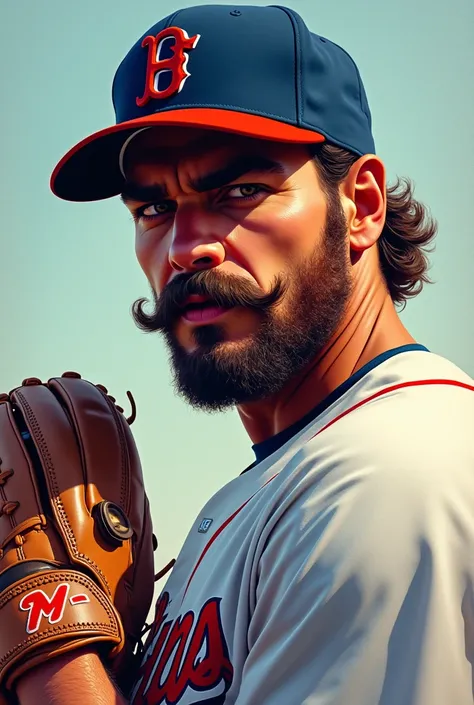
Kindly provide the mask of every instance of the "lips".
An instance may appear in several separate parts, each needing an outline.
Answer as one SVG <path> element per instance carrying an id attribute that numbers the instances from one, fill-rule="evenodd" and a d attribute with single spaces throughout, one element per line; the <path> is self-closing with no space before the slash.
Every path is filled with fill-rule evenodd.
<path id="1" fill-rule="evenodd" d="M 208 297 L 199 295 L 191 295 L 186 300 L 182 308 L 182 318 L 187 321 L 193 323 L 208 323 L 213 321 L 225 313 L 228 309 L 217 305 L 213 300 Z"/>

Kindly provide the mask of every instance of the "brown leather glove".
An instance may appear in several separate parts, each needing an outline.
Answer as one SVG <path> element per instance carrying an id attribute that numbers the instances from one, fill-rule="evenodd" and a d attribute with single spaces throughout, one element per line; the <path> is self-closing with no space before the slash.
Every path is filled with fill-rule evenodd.
<path id="1" fill-rule="evenodd" d="M 96 645 L 124 692 L 132 685 L 135 661 L 134 655 L 152 601 L 154 585 L 153 539 L 151 518 L 138 454 L 127 420 L 105 388 L 81 379 L 77 373 L 66 373 L 45 383 L 35 378 L 26 379 L 20 387 L 0 397 L 0 690 L 8 703 L 11 699 L 16 679 L 28 670 L 62 653 L 88 645 Z"/>

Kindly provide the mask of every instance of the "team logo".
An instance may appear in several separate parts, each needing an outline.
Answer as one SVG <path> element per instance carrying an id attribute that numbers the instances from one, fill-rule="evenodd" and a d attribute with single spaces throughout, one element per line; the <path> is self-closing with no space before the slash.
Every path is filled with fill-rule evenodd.
<path id="1" fill-rule="evenodd" d="M 200 702 L 211 702 L 215 705 L 223 705 L 225 697 L 233 681 L 233 667 L 230 661 L 220 615 L 220 599 L 214 598 L 207 601 L 197 615 L 191 610 L 173 620 L 167 620 L 167 609 L 169 605 L 169 594 L 165 592 L 157 604 L 156 615 L 152 631 L 149 637 L 136 687 L 131 701 L 148 705 L 174 705 L 180 702 L 187 692 L 187 698 L 192 697 L 192 692 L 200 694 Z M 204 692 L 209 692 L 210 700 L 203 699 Z"/>
<path id="2" fill-rule="evenodd" d="M 195 48 L 200 38 L 199 34 L 189 37 L 186 31 L 177 27 L 172 27 L 163 30 L 155 36 L 149 35 L 142 40 L 142 48 L 148 48 L 148 54 L 145 84 L 145 89 L 142 97 L 137 97 L 136 102 L 137 106 L 142 107 L 153 99 L 165 99 L 181 91 L 190 73 L 186 70 L 189 57 L 187 52 Z M 170 82 L 164 90 L 159 88 L 160 76 L 166 72 L 170 75 Z M 162 58 L 162 54 L 166 51 L 168 53 L 170 48 L 173 56 L 166 58 Z M 172 44 L 168 49 L 169 40 L 174 40 Z"/>
<path id="3" fill-rule="evenodd" d="M 199 533 L 206 533 L 209 529 L 213 521 L 213 519 L 209 518 L 203 518 L 201 522 L 199 527 L 198 530 Z"/>
<path id="4" fill-rule="evenodd" d="M 26 633 L 31 634 L 37 632 L 40 628 L 43 617 L 46 618 L 50 625 L 60 622 L 63 617 L 68 600 L 70 585 L 65 582 L 57 586 L 51 598 L 42 590 L 38 589 L 24 595 L 19 604 L 19 609 L 28 613 L 26 628 Z M 85 594 L 77 594 L 69 597 L 69 602 L 73 606 L 90 602 L 89 597 Z"/>

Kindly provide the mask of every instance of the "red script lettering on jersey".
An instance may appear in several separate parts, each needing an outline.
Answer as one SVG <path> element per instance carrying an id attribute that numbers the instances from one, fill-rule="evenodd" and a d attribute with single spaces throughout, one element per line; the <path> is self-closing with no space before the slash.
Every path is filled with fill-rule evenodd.
<path id="1" fill-rule="evenodd" d="M 213 693 L 213 703 L 224 703 L 225 695 L 233 681 L 233 668 L 229 658 L 228 650 L 222 626 L 220 611 L 220 599 L 212 598 L 205 603 L 197 617 L 191 610 L 172 621 L 166 621 L 169 602 L 169 594 L 164 592 L 157 605 L 153 628 L 148 639 L 141 670 L 138 678 L 139 686 L 132 702 L 136 705 L 177 705 L 188 688 L 201 693 L 215 689 L 221 683 L 223 687 L 218 700 Z"/>

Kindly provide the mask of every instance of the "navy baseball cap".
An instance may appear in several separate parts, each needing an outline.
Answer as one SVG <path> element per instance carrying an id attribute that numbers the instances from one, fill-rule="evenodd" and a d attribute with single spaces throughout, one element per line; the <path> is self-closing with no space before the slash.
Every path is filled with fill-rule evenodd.
<path id="1" fill-rule="evenodd" d="M 58 197 L 72 201 L 92 201 L 109 198 L 120 194 L 125 181 L 121 162 L 127 143 L 140 128 L 166 126 L 193 126 L 288 143 L 313 144 L 326 141 L 345 148 L 358 155 L 375 152 L 368 101 L 358 69 L 346 51 L 327 39 L 311 32 L 298 14 L 289 8 L 278 6 L 203 5 L 178 10 L 153 26 L 136 42 L 118 67 L 113 82 L 112 93 L 116 123 L 91 135 L 74 146 L 59 162 L 51 176 L 51 189 Z"/>

